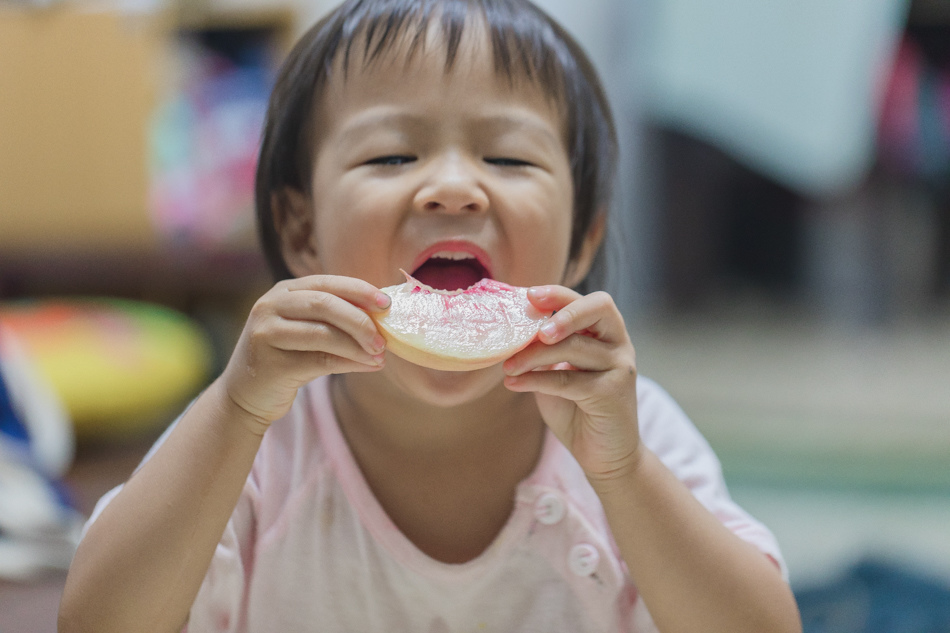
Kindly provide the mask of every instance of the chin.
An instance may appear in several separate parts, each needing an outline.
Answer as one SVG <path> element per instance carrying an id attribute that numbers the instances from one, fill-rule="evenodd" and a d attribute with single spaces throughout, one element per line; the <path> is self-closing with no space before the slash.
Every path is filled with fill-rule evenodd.
<path id="1" fill-rule="evenodd" d="M 483 369 L 468 371 L 442 371 L 425 368 L 390 354 L 385 372 L 391 372 L 392 378 L 405 393 L 428 405 L 441 408 L 452 408 L 472 403 L 497 388 L 502 388 L 504 374 L 500 363 Z"/>

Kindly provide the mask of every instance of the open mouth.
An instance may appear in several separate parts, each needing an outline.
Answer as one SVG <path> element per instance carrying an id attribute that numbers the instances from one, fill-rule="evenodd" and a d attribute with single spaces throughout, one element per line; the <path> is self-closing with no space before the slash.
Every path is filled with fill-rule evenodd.
<path id="1" fill-rule="evenodd" d="M 451 291 L 467 289 L 484 278 L 491 278 L 490 272 L 473 254 L 462 252 L 441 251 L 433 254 L 411 273 L 414 278 L 435 289 Z"/>

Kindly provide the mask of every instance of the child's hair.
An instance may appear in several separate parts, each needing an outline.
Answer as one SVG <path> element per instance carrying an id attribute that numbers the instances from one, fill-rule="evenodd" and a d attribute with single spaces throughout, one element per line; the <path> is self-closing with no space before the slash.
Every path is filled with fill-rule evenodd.
<path id="1" fill-rule="evenodd" d="M 595 216 L 607 212 L 617 156 L 617 136 L 606 96 L 593 66 L 579 45 L 551 18 L 527 0 L 346 0 L 305 34 L 289 54 L 277 78 L 268 109 L 256 177 L 256 207 L 259 233 L 265 257 L 276 280 L 293 277 L 284 262 L 274 221 L 274 205 L 282 203 L 282 192 L 290 188 L 310 195 L 314 147 L 319 131 L 314 129 L 316 105 L 338 57 L 343 54 L 343 75 L 347 72 L 354 43 L 362 43 L 364 63 L 368 65 L 401 44 L 408 43 L 410 54 L 420 43 L 431 23 L 437 20 L 444 40 L 446 72 L 453 66 L 468 18 L 482 18 L 491 39 L 495 71 L 512 82 L 523 78 L 538 84 L 566 113 L 568 151 L 574 188 L 573 221 L 570 257 L 576 256 Z"/>

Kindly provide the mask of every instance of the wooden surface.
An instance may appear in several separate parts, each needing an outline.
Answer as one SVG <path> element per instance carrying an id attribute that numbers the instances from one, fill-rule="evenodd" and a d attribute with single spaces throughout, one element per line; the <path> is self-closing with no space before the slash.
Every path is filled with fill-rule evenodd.
<path id="1" fill-rule="evenodd" d="M 157 238 L 148 215 L 148 165 L 147 136 L 157 91 L 156 77 L 163 51 L 163 33 L 154 17 L 68 8 L 41 10 L 0 6 L 0 95 L 0 247 L 8 254 L 45 247 L 83 251 L 118 245 L 128 248 L 155 247 Z"/>

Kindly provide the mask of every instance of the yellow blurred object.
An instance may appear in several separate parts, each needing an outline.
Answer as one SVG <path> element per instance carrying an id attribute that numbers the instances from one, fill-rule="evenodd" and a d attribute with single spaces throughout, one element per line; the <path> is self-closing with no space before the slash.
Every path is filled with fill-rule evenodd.
<path id="1" fill-rule="evenodd" d="M 39 370 L 59 396 L 72 418 L 78 439 L 120 439 L 149 431 L 157 424 L 167 422 L 168 415 L 201 388 L 208 377 L 212 362 L 212 350 L 207 335 L 187 317 L 173 310 L 145 303 L 105 299 L 37 301 L 0 305 L 0 322 L 20 338 Z"/>

